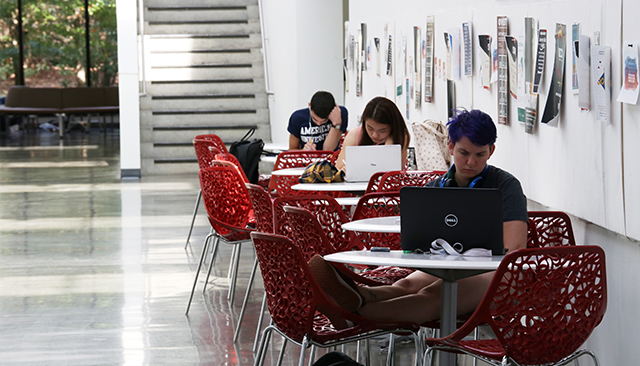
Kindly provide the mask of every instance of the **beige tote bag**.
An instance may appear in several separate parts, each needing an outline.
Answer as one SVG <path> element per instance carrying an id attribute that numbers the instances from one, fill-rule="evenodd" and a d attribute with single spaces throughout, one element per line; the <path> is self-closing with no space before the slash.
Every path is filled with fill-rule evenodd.
<path id="1" fill-rule="evenodd" d="M 448 133 L 445 124 L 439 121 L 431 120 L 426 120 L 422 122 L 413 122 L 412 127 L 415 138 L 415 146 L 417 169 L 426 171 L 435 170 L 447 171 L 450 167 L 451 161 L 448 145 Z"/>

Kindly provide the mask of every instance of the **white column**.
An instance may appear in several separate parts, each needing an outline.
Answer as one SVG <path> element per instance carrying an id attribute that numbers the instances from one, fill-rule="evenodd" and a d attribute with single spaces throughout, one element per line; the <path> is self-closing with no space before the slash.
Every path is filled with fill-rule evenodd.
<path id="1" fill-rule="evenodd" d="M 121 177 L 140 177 L 141 167 L 140 136 L 139 84 L 138 67 L 137 30 L 137 10 L 136 1 L 128 0 L 116 0 L 116 7 L 118 38 L 119 95 L 120 115 L 120 147 Z"/>

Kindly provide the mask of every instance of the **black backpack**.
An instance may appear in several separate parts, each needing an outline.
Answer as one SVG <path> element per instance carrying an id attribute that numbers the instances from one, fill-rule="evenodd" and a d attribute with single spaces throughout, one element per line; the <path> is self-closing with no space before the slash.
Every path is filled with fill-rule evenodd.
<path id="1" fill-rule="evenodd" d="M 257 185 L 259 175 L 258 168 L 261 155 L 263 150 L 264 142 L 260 139 L 255 139 L 249 140 L 255 131 L 255 129 L 251 129 L 242 139 L 231 144 L 229 151 L 232 154 L 238 159 L 242 168 L 250 182 Z"/>
<path id="2" fill-rule="evenodd" d="M 334 352 L 329 352 L 317 360 L 312 366 L 364 366 L 357 362 L 345 354 L 337 351 L 332 351 Z"/>

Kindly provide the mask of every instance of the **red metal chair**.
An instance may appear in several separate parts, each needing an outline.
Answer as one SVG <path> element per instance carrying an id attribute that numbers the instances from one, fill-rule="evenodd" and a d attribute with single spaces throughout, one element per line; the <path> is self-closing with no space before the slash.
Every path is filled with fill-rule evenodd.
<path id="1" fill-rule="evenodd" d="M 218 135 L 212 134 L 205 134 L 201 135 L 198 135 L 193 139 L 198 140 L 205 140 L 209 141 L 212 145 L 214 147 L 220 151 L 220 152 L 227 153 L 228 151 L 225 144 L 224 143 Z"/>
<path id="2" fill-rule="evenodd" d="M 503 259 L 481 303 L 468 321 L 454 333 L 443 338 L 428 338 L 425 343 L 429 348 L 425 354 L 425 362 L 434 350 L 463 353 L 496 366 L 507 365 L 563 365 L 582 355 L 589 354 L 598 366 L 596 355 L 588 350 L 578 350 L 603 318 L 607 305 L 606 263 L 604 251 L 599 246 L 558 246 L 552 247 L 523 249 L 512 252 Z M 488 324 L 496 335 L 496 339 L 463 340 L 479 324 Z"/>
<path id="3" fill-rule="evenodd" d="M 376 172 L 370 177 L 368 185 L 366 189 L 365 194 L 368 193 L 376 192 L 380 189 L 379 188 L 380 181 L 382 177 L 386 172 Z"/>
<path id="4" fill-rule="evenodd" d="M 422 171 L 402 170 L 400 171 L 391 171 L 387 172 L 380 178 L 380 182 L 377 191 L 388 191 L 397 192 L 404 186 L 425 186 L 427 183 L 440 177 L 446 173 L 446 171 Z"/>
<path id="5" fill-rule="evenodd" d="M 215 156 L 215 160 L 228 162 L 234 165 L 237 169 L 242 178 L 245 183 L 249 183 L 249 181 L 237 158 L 237 157 L 230 153 L 216 153 Z"/>
<path id="6" fill-rule="evenodd" d="M 576 245 L 573 231 L 571 221 L 566 213 L 557 211 L 528 211 L 529 221 L 529 233 L 527 243 L 528 248 L 538 247 L 559 246 L 571 246 Z"/>
<path id="7" fill-rule="evenodd" d="M 221 151 L 217 146 L 217 141 L 214 139 L 198 139 L 198 135 L 193 141 L 194 148 L 199 166 L 200 169 L 206 168 L 212 166 L 212 163 L 215 159 L 215 155 Z M 188 247 L 196 218 L 202 195 L 201 189 L 199 190 L 193 212 L 191 224 L 185 246 L 185 250 Z M 216 136 L 214 135 L 205 135 L 208 136 Z M 204 134 L 199 136 L 205 136 Z M 222 144 L 223 148 L 224 144 Z"/>
<path id="8" fill-rule="evenodd" d="M 395 332 L 410 332 L 415 334 L 420 327 L 410 323 L 398 323 L 376 322 L 346 311 L 334 304 L 322 290 L 311 273 L 305 257 L 297 246 L 288 238 L 278 235 L 255 232 L 251 234 L 259 261 L 264 283 L 268 306 L 272 319 L 272 324 L 265 329 L 262 335 L 259 349 L 256 355 L 255 365 L 263 365 L 267 342 L 271 332 L 276 331 L 289 341 L 301 346 L 299 366 L 304 364 L 306 349 L 310 345 L 325 348 L 375 336 Z M 355 324 L 342 329 L 337 329 L 335 324 L 330 321 L 326 315 L 334 319 L 345 319 Z M 310 361 L 314 361 L 312 355 Z"/>
<path id="9" fill-rule="evenodd" d="M 332 155 L 333 151 L 311 150 L 295 150 L 293 151 L 285 151 L 279 154 L 274 165 L 274 171 L 276 170 L 292 168 L 302 168 L 317 160 L 329 160 Z M 291 186 L 298 183 L 298 177 L 286 176 L 277 176 L 273 175 L 269 183 L 269 193 L 273 196 L 284 196 L 292 193 Z"/>
<path id="10" fill-rule="evenodd" d="M 264 189 L 260 186 L 248 183 L 246 185 L 253 208 L 256 221 L 256 229 L 258 232 L 273 233 L 273 200 Z M 249 297 L 255 275 L 255 270 L 257 267 L 257 259 L 256 257 L 249 282 L 236 328 L 233 341 L 236 342 L 238 338 Z M 258 322 L 254 346 L 254 352 L 255 352 L 266 306 L 266 293 L 263 299 L 263 303 Z"/>
<path id="11" fill-rule="evenodd" d="M 249 233 L 255 229 L 247 227 L 252 208 L 248 193 L 245 184 L 235 168 L 225 164 L 211 167 L 200 170 L 199 175 L 204 204 L 213 232 L 206 237 L 193 285 L 186 312 L 188 314 L 197 283 L 200 270 L 205 259 L 208 247 L 212 237 L 215 237 L 209 269 L 205 281 L 203 291 L 204 292 L 212 270 L 220 241 L 235 246 L 230 272 L 231 276 L 231 283 L 228 298 L 232 305 L 233 301 L 240 256 L 241 243 L 250 240 Z"/>
<path id="12" fill-rule="evenodd" d="M 287 196 L 279 197 L 274 200 L 274 233 L 290 237 L 291 235 L 291 228 L 286 224 L 282 218 L 284 211 L 284 206 L 293 206 L 305 208 L 313 213 L 322 227 L 332 246 L 336 251 L 357 250 L 365 249 L 360 242 L 355 241 L 353 233 L 342 229 L 342 224 L 349 221 L 341 207 L 333 197 L 324 195 L 302 195 L 300 196 Z"/>

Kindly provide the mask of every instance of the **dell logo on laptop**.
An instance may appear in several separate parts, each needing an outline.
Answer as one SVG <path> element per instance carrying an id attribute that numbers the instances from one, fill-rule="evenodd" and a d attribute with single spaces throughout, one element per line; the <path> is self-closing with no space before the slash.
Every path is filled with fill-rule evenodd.
<path id="1" fill-rule="evenodd" d="M 458 217 L 453 214 L 448 214 L 445 218 L 444 220 L 446 225 L 450 227 L 453 227 L 457 225 L 458 223 Z"/>

